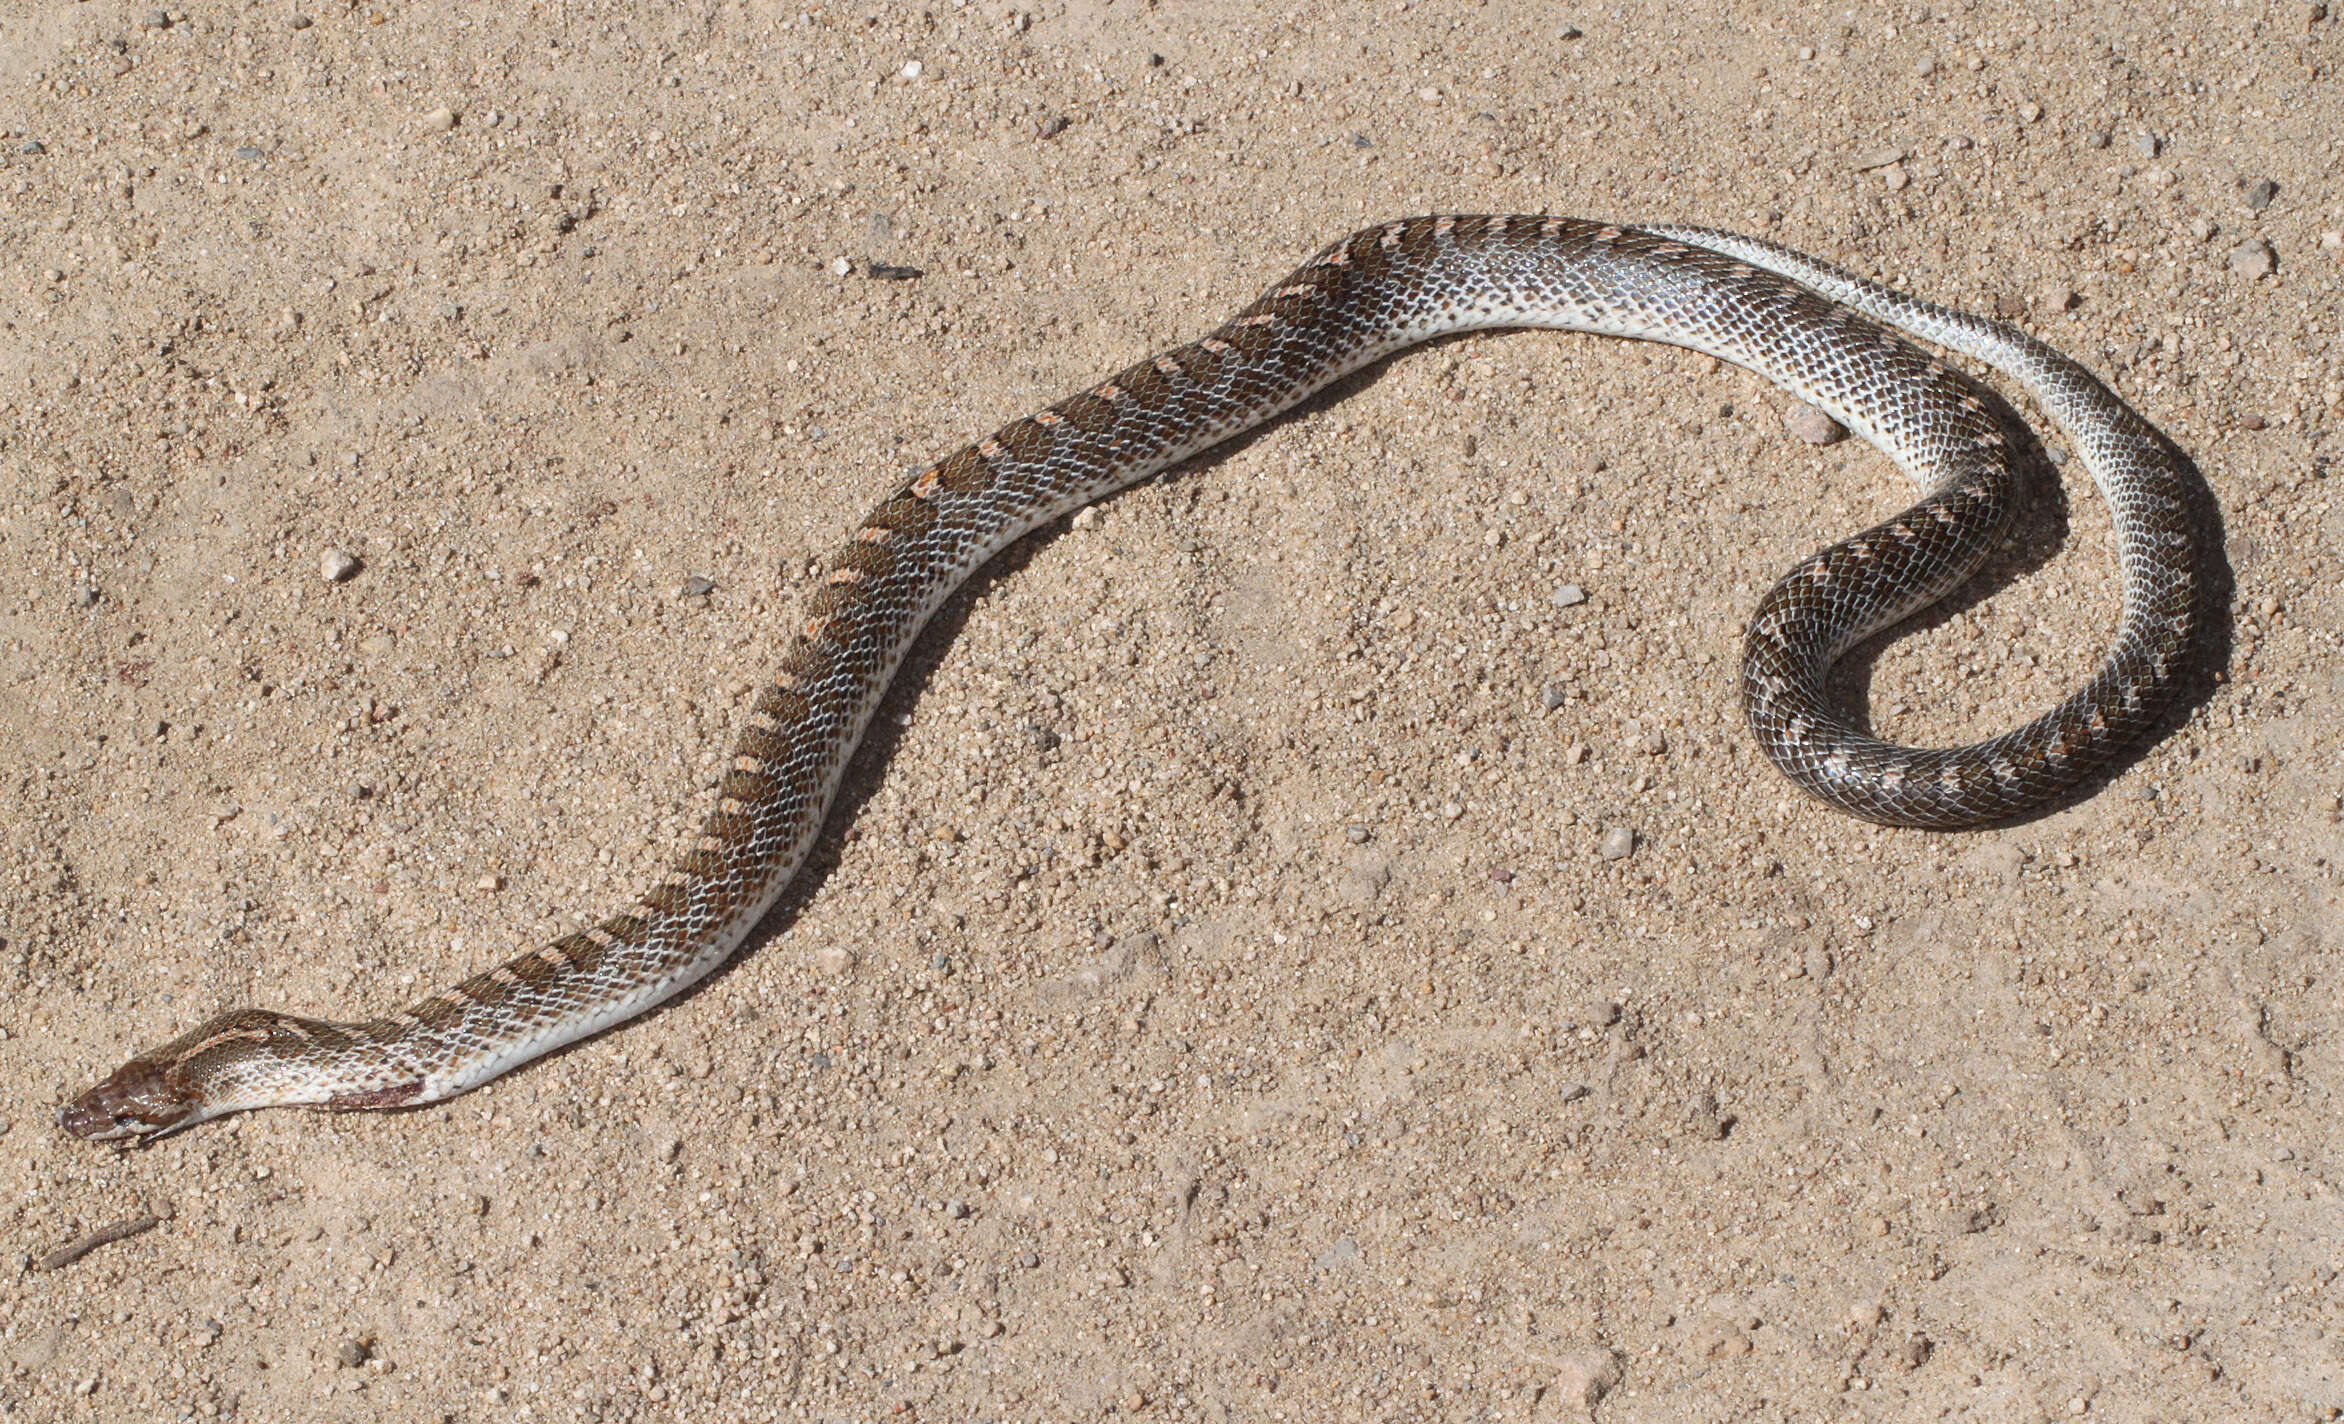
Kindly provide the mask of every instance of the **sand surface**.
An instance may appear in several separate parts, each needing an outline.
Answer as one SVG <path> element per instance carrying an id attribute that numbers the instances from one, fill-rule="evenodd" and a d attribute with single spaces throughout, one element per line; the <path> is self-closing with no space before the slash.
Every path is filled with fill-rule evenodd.
<path id="1" fill-rule="evenodd" d="M 2337 575 L 2344 24 L 2313 5 L 1172 3 L 404 5 L 12 3 L 0 41 L 0 1420 L 1580 1420 L 1921 1420 L 2318 1421 L 2344 1408 L 2344 1052 Z M 733 967 L 670 1009 L 450 1103 L 395 1116 L 259 1113 L 125 1153 L 62 1136 L 55 1107 L 133 1052 L 246 1002 L 344 1018 L 382 1011 L 621 906 L 686 839 L 816 560 L 907 470 L 1229 314 L 1324 242 L 1371 221 L 1442 209 L 1695 221 L 1758 233 L 2036 331 L 2095 368 L 2203 465 L 2236 593 L 2182 709 L 2135 764 L 2071 808 L 1984 834 L 1884 832 L 1808 802 L 1763 760 L 1739 722 L 1735 671 L 1748 610 L 1796 557 L 1899 506 L 1901 477 L 1863 443 L 1806 444 L 1765 382 L 1662 347 L 1542 334 L 1477 336 L 1397 359 L 1294 418 L 1019 545 L 941 615 L 885 710 L 804 890 Z M 2118 606 L 2105 509 L 2072 462 L 1977 591 L 1867 658 L 1850 684 L 1891 736 L 1946 742 L 2016 725 L 2089 672 Z"/>

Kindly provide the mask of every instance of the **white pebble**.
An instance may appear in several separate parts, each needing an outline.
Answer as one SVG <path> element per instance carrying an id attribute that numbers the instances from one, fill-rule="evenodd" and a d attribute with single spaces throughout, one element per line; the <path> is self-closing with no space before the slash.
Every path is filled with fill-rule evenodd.
<path id="1" fill-rule="evenodd" d="M 344 583 L 355 577 L 362 567 L 361 561 L 355 556 L 344 550 L 330 548 L 321 552 L 319 565 L 321 576 L 331 583 Z"/>

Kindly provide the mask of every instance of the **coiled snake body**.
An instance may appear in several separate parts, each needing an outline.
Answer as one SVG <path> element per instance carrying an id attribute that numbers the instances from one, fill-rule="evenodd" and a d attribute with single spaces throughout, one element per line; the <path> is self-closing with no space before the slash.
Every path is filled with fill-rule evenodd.
<path id="1" fill-rule="evenodd" d="M 707 975 L 740 943 L 801 866 L 856 745 L 909 645 L 941 602 L 977 567 L 1026 532 L 1279 414 L 1336 379 L 1397 349 L 1446 333 L 1499 326 L 1560 328 L 1660 341 L 1708 353 L 1765 375 L 1873 441 L 1924 490 L 1912 509 L 1803 561 L 1761 600 L 1747 631 L 1742 687 L 1747 722 L 1766 754 L 1806 791 L 1857 816 L 1893 825 L 1945 828 L 1991 823 L 2045 804 L 2108 764 L 2149 729 L 2171 694 L 2192 636 L 2196 570 L 2182 465 L 2160 436 L 2080 366 L 2023 334 L 1903 295 L 1766 242 L 1692 228 L 1637 229 L 1558 217 L 1421 217 L 1364 230 L 1326 249 L 1219 329 L 1016 421 L 922 472 L 879 504 L 835 557 L 776 676 L 756 700 L 711 816 L 673 869 L 626 911 L 379 1019 L 337 1024 L 253 1009 L 228 1013 L 132 1061 L 62 1110 L 64 1128 L 89 1138 L 144 1138 L 227 1112 L 283 1103 L 370 1110 L 441 1100 L 658 1003 Z M 1874 739 L 1825 695 L 1829 668 L 1849 646 L 1939 598 L 1978 568 L 2012 520 L 2019 483 L 1999 407 L 1969 380 L 1864 318 L 1871 317 L 1980 360 L 2018 380 L 2066 433 L 2112 509 L 2124 604 L 2115 640 L 2091 681 L 2024 727 L 1960 749 L 1916 750 Z"/>

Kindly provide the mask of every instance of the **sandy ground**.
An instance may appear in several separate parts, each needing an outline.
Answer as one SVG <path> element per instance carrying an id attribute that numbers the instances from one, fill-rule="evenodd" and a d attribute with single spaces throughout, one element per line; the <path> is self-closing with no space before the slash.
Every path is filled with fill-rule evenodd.
<path id="1" fill-rule="evenodd" d="M 0 1419 L 1534 1419 L 2146 1421 L 2334 1419 L 2344 1400 L 2337 650 L 2341 23 L 2310 5 L 1565 6 L 1448 2 L 652 5 L 142 4 L 12 4 L 0 60 Z M 1546 335 L 1487 336 L 1401 358 L 1274 429 L 1025 543 L 945 612 L 889 706 L 805 893 L 730 970 L 675 1007 L 450 1104 L 390 1117 L 262 1113 L 122 1154 L 60 1135 L 55 1105 L 134 1051 L 240 1002 L 347 1016 L 382 1010 L 620 905 L 682 841 L 816 558 L 908 467 L 1218 320 L 1323 242 L 1371 220 L 1430 210 L 1562 212 L 1748 229 L 2039 331 L 2104 374 L 2203 464 L 2238 595 L 2188 704 L 2134 766 L 2071 809 L 1983 835 L 1881 832 L 1805 801 L 1739 726 L 1734 669 L 1747 610 L 1795 557 L 1898 506 L 1899 477 L 1866 446 L 1803 444 L 1764 383 L 1661 348 Z M 1876 653 L 1852 683 L 1890 734 L 1947 741 L 2022 721 L 2092 666 L 2117 606 L 2105 513 L 2073 466 L 1975 596 Z M 66 1262 L 50 1254 L 107 1227 L 145 1226 Z"/>

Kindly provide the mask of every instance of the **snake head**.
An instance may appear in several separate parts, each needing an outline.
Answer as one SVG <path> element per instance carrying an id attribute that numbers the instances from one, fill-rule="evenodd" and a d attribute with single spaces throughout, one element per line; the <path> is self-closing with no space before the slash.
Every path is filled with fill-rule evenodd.
<path id="1" fill-rule="evenodd" d="M 175 1130 L 209 1115 L 202 1094 L 165 1064 L 142 1058 L 131 1061 L 60 1109 L 59 1126 L 75 1136 L 94 1141 L 147 1140 Z"/>

